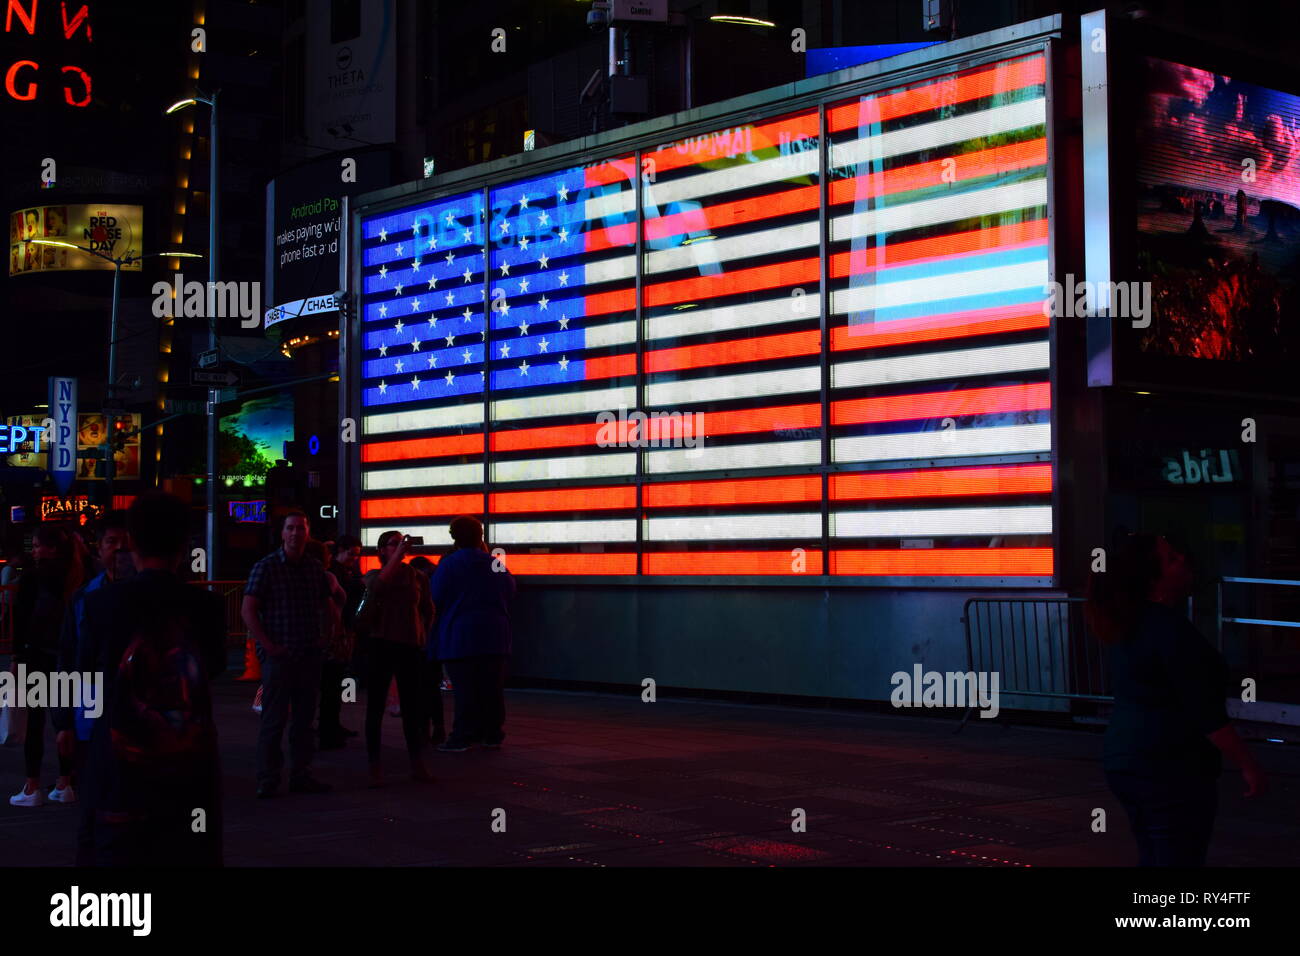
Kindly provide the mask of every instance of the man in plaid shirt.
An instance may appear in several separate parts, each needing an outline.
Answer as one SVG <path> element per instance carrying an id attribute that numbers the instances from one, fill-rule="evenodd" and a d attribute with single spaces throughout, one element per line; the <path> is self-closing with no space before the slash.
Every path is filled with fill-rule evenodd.
<path id="1" fill-rule="evenodd" d="M 250 573 L 242 608 L 243 619 L 256 643 L 258 656 L 262 666 L 263 706 L 257 749 L 257 794 L 260 799 L 276 795 L 284 760 L 281 746 L 285 725 L 289 721 L 290 792 L 323 793 L 332 788 L 312 778 L 313 733 L 312 724 L 318 699 L 324 645 L 340 610 L 332 600 L 332 590 L 322 564 L 305 554 L 310 527 L 305 513 L 295 510 L 285 516 L 281 533 L 282 547 L 256 564 Z"/>

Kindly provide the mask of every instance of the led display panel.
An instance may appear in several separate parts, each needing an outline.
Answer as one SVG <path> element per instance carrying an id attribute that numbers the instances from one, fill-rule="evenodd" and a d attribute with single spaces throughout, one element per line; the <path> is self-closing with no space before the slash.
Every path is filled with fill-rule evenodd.
<path id="1" fill-rule="evenodd" d="M 1042 303 L 1049 276 L 1045 57 L 1037 53 L 828 105 L 831 374 L 831 460 L 838 464 L 871 464 L 873 470 L 830 477 L 830 573 L 873 576 L 1045 576 L 1053 573 L 1050 473 L 1041 463 L 1051 450 L 1049 321 Z"/>
<path id="2" fill-rule="evenodd" d="M 505 550 L 510 570 L 523 573 L 635 574 L 637 569 L 635 480 L 636 456 L 619 430 L 618 411 L 635 408 L 637 365 L 636 300 L 636 158 L 630 155 L 492 187 L 489 194 L 491 319 L 490 394 L 490 515 L 492 542 Z"/>
<path id="3" fill-rule="evenodd" d="M 447 197 L 362 220 L 358 253 L 361 257 L 360 380 L 362 417 L 360 522 L 363 546 L 374 547 L 383 531 L 393 527 L 440 544 L 447 540 L 446 523 L 460 513 L 483 515 L 485 452 L 483 422 L 486 369 L 485 212 L 481 191 Z"/>
<path id="4" fill-rule="evenodd" d="M 1049 264 L 1046 57 L 1035 53 L 812 108 L 782 111 L 658 141 L 610 158 L 482 183 L 482 188 L 360 218 L 361 523 L 366 546 L 394 527 L 442 546 L 450 517 L 478 514 L 515 574 L 642 578 L 825 578 L 952 583 L 975 578 L 1047 582 L 1054 574 L 1049 319 L 1044 308 Z"/>
<path id="5" fill-rule="evenodd" d="M 1144 95 L 1136 128 L 1138 280 L 1150 284 L 1150 324 L 1136 333 L 1141 351 L 1155 355 L 1292 368 L 1300 357 L 1300 157 L 1296 131 L 1300 126 L 1300 97 L 1189 66 L 1153 58 L 1142 58 L 1139 67 Z"/>
<path id="6" fill-rule="evenodd" d="M 683 480 L 646 486 L 643 521 L 645 574 L 822 574 L 821 479 L 752 478 L 718 481 L 691 476 L 821 466 L 820 118 L 816 109 L 684 138 L 643 154 L 645 412 L 662 424 L 641 452 L 647 476 L 679 475 Z"/>

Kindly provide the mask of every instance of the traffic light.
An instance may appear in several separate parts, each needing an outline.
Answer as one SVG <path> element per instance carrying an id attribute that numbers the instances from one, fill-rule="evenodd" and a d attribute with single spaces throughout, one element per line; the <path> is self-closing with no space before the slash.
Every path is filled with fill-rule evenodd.
<path id="1" fill-rule="evenodd" d="M 124 420 L 120 418 L 116 418 L 113 422 L 112 431 L 110 437 L 111 448 L 115 452 L 122 450 L 125 446 L 128 440 L 131 429 L 131 423 L 130 419 Z"/>

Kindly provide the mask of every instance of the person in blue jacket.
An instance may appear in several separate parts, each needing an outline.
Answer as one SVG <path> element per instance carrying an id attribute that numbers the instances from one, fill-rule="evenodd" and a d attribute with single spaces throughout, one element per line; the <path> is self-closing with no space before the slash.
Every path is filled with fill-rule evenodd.
<path id="1" fill-rule="evenodd" d="M 504 684 L 511 650 L 510 603 L 517 589 L 513 578 L 501 560 L 489 554 L 483 536 L 483 526 L 475 517 L 461 516 L 450 522 L 450 534 L 456 547 L 438 563 L 430 582 L 431 595 L 436 609 L 437 640 L 429 644 L 429 656 L 442 661 L 454 691 L 453 731 L 437 749 L 444 752 L 463 752 L 477 745 L 496 750 L 504 740 Z"/>
<path id="2" fill-rule="evenodd" d="M 68 610 L 63 619 L 58 656 L 58 670 L 62 672 L 86 672 L 91 670 L 85 659 L 82 637 L 87 595 L 134 573 L 129 546 L 126 514 L 122 511 L 111 511 L 99 522 L 96 555 L 102 570 L 71 596 Z M 87 716 L 85 707 L 52 712 L 52 722 L 57 732 L 56 739 L 61 751 L 72 751 L 75 774 L 80 776 L 84 769 L 95 718 Z M 64 802 L 73 802 L 66 796 Z"/>

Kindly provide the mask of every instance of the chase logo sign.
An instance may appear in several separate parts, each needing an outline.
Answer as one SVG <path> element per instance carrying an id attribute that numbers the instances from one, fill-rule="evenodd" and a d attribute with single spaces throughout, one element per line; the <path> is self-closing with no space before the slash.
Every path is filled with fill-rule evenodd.
<path id="1" fill-rule="evenodd" d="M 337 311 L 338 306 L 334 294 L 304 298 L 266 310 L 264 327 L 268 328 L 280 322 L 301 316 L 307 316 L 327 313 Z"/>

